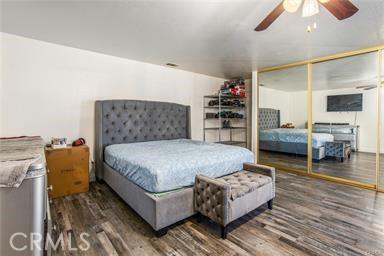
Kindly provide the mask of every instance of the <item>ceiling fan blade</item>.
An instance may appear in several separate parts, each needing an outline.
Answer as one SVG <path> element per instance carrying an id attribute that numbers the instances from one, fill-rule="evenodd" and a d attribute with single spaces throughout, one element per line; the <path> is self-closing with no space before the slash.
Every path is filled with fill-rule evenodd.
<path id="1" fill-rule="evenodd" d="M 356 86 L 355 89 L 358 89 L 369 90 L 377 88 L 377 85 L 372 84 L 370 85 L 366 85 Z"/>
<path id="2" fill-rule="evenodd" d="M 330 0 L 326 2 L 320 2 L 325 8 L 335 16 L 338 20 L 342 20 L 350 17 L 356 13 L 359 10 L 351 1 L 347 0 Z"/>
<path id="3" fill-rule="evenodd" d="M 264 19 L 255 29 L 255 31 L 262 31 L 269 27 L 284 11 L 283 2 L 285 1 L 283 1 Z"/>

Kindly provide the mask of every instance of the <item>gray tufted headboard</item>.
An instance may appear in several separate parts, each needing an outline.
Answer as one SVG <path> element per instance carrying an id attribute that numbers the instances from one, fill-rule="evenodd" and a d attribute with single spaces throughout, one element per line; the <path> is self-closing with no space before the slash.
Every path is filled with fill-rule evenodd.
<path id="1" fill-rule="evenodd" d="M 103 155 L 105 147 L 112 144 L 128 143 L 185 138 L 191 139 L 190 116 L 190 107 L 174 103 L 133 100 L 106 100 L 102 101 L 96 101 L 95 106 L 95 147 L 96 177 L 103 178 L 103 163 L 104 159 Z"/>
<path id="2" fill-rule="evenodd" d="M 280 128 L 280 110 L 273 109 L 267 108 L 260 108 L 259 111 L 259 129 L 262 130 L 271 129 Z"/>

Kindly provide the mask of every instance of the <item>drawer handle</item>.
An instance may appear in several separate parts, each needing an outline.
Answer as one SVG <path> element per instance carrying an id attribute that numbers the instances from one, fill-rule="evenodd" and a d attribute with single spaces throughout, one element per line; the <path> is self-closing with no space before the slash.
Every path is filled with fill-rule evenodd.
<path id="1" fill-rule="evenodd" d="M 51 185 L 47 187 L 47 191 L 52 191 L 53 190 L 53 186 Z"/>
<path id="2" fill-rule="evenodd" d="M 51 199 L 49 199 L 49 204 L 52 204 L 53 202 L 53 200 Z"/>

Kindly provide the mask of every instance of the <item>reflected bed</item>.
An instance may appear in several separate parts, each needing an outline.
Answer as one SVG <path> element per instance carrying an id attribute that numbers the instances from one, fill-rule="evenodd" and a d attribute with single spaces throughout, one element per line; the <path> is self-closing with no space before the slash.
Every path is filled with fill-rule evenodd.
<path id="1" fill-rule="evenodd" d="M 302 155 L 308 155 L 308 129 L 300 129 L 280 128 L 280 111 L 275 109 L 261 108 L 259 111 L 259 149 L 262 150 L 284 153 Z M 325 143 L 328 142 L 334 141 L 333 135 L 324 133 L 312 133 L 312 155 L 314 160 L 322 160 L 325 156 Z"/>

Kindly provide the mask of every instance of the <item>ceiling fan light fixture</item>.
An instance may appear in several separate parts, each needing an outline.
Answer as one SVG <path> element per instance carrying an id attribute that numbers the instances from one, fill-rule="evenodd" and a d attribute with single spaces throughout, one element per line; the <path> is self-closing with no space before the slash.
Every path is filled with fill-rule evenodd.
<path id="1" fill-rule="evenodd" d="M 296 12 L 299 8 L 302 2 L 302 0 L 284 0 L 283 5 L 285 11 L 292 13 Z"/>
<path id="2" fill-rule="evenodd" d="M 319 7 L 318 0 L 304 0 L 303 10 L 302 13 L 302 17 L 309 17 L 317 14 L 318 12 L 319 14 Z"/>
<path id="3" fill-rule="evenodd" d="M 328 11 L 339 20 L 343 20 L 348 18 L 354 15 L 354 14 L 360 10 L 349 0 L 304 0 L 304 4 L 302 0 L 280 0 L 280 2 L 258 25 L 254 30 L 259 32 L 267 29 L 279 16 L 285 12 L 296 12 L 302 5 L 302 17 L 309 17 L 319 13 L 320 4 Z M 315 30 L 318 24 L 314 24 L 314 28 Z"/>

